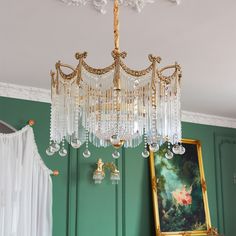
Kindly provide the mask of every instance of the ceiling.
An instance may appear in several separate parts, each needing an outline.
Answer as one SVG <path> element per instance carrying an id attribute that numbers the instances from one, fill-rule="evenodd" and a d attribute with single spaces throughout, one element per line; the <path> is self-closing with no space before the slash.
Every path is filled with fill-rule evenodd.
<path id="1" fill-rule="evenodd" d="M 167 0 L 158 0 L 154 3 L 147 5 L 141 13 L 126 7 L 121 7 L 120 14 L 120 45 L 122 49 L 128 52 L 126 63 L 135 69 L 141 69 L 148 65 L 147 54 L 152 53 L 162 57 L 162 66 L 178 61 L 183 66 L 182 105 L 184 110 L 227 117 L 236 119 L 236 78 L 235 74 L 236 64 L 236 0 L 183 0 L 181 5 L 176 5 Z M 49 71 L 53 68 L 56 61 L 60 59 L 64 63 L 76 65 L 74 57 L 75 52 L 84 50 L 88 52 L 87 62 L 92 66 L 101 67 L 109 65 L 112 61 L 111 52 L 113 48 L 113 29 L 112 2 L 108 0 L 107 15 L 99 14 L 91 5 L 79 8 L 65 5 L 58 0 L 13 0 L 0 2 L 0 82 L 50 89 L 50 83 Z"/>

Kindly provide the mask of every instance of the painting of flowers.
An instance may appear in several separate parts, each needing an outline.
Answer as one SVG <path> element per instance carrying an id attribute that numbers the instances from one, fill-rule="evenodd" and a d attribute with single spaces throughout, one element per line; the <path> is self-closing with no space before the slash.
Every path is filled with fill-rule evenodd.
<path id="1" fill-rule="evenodd" d="M 152 175 L 152 180 L 154 195 L 155 193 L 153 200 L 158 202 L 155 204 L 158 208 L 155 213 L 158 220 L 156 223 L 158 230 L 158 236 L 161 235 L 169 234 L 175 235 L 174 232 L 187 232 L 191 235 L 191 232 L 200 232 L 206 235 L 210 228 L 210 220 L 209 213 L 206 190 L 204 177 L 203 168 L 200 149 L 199 142 L 192 140 L 184 140 L 183 145 L 186 151 L 183 155 L 176 155 L 176 153 L 172 159 L 167 159 L 161 151 L 152 154 L 151 168 L 153 168 Z"/>

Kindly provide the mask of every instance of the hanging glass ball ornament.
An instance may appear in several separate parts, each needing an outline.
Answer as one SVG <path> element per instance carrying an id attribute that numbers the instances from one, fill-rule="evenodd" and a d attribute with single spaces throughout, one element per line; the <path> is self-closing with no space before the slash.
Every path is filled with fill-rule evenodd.
<path id="1" fill-rule="evenodd" d="M 157 152 L 159 150 L 159 146 L 158 143 L 154 142 L 152 143 L 151 143 L 149 147 L 150 151 L 155 152 Z"/>
<path id="2" fill-rule="evenodd" d="M 120 140 L 120 139 L 116 133 L 115 135 L 113 135 L 111 136 L 110 141 L 112 145 L 116 145 L 119 144 Z"/>
<path id="3" fill-rule="evenodd" d="M 67 150 L 63 147 L 59 150 L 59 154 L 61 157 L 65 157 L 67 154 Z"/>
<path id="4" fill-rule="evenodd" d="M 87 149 L 85 149 L 83 153 L 84 158 L 89 158 L 91 156 L 91 152 Z"/>
<path id="5" fill-rule="evenodd" d="M 142 157 L 147 158 L 149 157 L 149 151 L 145 150 L 142 152 Z"/>
<path id="6" fill-rule="evenodd" d="M 169 150 L 168 149 L 165 155 L 165 157 L 169 160 L 173 158 L 174 154 Z"/>
<path id="7" fill-rule="evenodd" d="M 58 152 L 60 148 L 60 146 L 57 142 L 53 142 L 51 146 L 54 152 Z"/>
<path id="8" fill-rule="evenodd" d="M 186 147 L 182 146 L 182 143 L 179 147 L 179 154 L 182 155 L 185 153 L 185 148 Z"/>
<path id="9" fill-rule="evenodd" d="M 173 153 L 176 154 L 180 154 L 180 146 L 178 144 L 174 144 L 172 148 Z"/>
<path id="10" fill-rule="evenodd" d="M 55 152 L 52 146 L 51 145 L 46 149 L 46 153 L 48 156 L 52 156 Z"/>
<path id="11" fill-rule="evenodd" d="M 120 153 L 116 150 L 112 153 L 112 157 L 115 159 L 118 159 L 120 157 Z"/>
<path id="12" fill-rule="evenodd" d="M 75 138 L 71 140 L 71 145 L 72 147 L 77 149 L 78 148 L 81 146 L 81 141 L 79 139 Z"/>

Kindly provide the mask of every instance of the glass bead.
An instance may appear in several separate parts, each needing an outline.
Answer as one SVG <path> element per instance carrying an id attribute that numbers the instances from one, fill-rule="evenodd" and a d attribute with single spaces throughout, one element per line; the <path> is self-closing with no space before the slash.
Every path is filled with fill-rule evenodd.
<path id="1" fill-rule="evenodd" d="M 63 147 L 59 150 L 59 154 L 61 157 L 65 157 L 67 154 L 67 150 Z"/>
<path id="2" fill-rule="evenodd" d="M 71 141 L 71 145 L 72 147 L 77 149 L 78 148 L 81 146 L 81 141 L 78 139 L 72 139 Z"/>
<path id="3" fill-rule="evenodd" d="M 142 152 L 142 157 L 147 158 L 149 157 L 149 151 L 145 150 Z"/>
<path id="4" fill-rule="evenodd" d="M 116 150 L 112 153 L 112 157 L 115 159 L 118 159 L 120 157 L 120 153 Z"/>
<path id="5" fill-rule="evenodd" d="M 53 148 L 51 147 L 53 146 L 49 146 L 46 150 L 46 154 L 49 156 L 51 156 L 55 153 Z"/>
<path id="6" fill-rule="evenodd" d="M 166 158 L 170 160 L 171 159 L 173 158 L 174 154 L 169 150 L 168 149 L 165 155 Z"/>
<path id="7" fill-rule="evenodd" d="M 60 145 L 58 143 L 54 142 L 51 146 L 54 152 L 55 152 L 59 151 L 60 147 Z"/>
<path id="8" fill-rule="evenodd" d="M 180 146 L 178 144 L 174 144 L 174 146 L 172 148 L 173 153 L 175 154 L 179 154 L 180 152 Z"/>
<path id="9" fill-rule="evenodd" d="M 119 143 L 120 141 L 120 137 L 119 139 L 118 135 L 112 135 L 110 139 L 111 144 L 114 145 Z"/>
<path id="10" fill-rule="evenodd" d="M 158 143 L 153 143 L 155 142 L 151 143 L 149 147 L 150 149 L 150 151 L 155 152 L 157 152 L 159 150 L 159 146 Z"/>
<path id="11" fill-rule="evenodd" d="M 186 150 L 185 151 L 185 147 L 182 146 L 182 143 L 179 147 L 179 154 L 182 155 L 184 154 Z"/>
<path id="12" fill-rule="evenodd" d="M 83 153 L 83 155 L 85 158 L 89 158 L 91 156 L 91 152 L 87 149 L 85 149 Z"/>

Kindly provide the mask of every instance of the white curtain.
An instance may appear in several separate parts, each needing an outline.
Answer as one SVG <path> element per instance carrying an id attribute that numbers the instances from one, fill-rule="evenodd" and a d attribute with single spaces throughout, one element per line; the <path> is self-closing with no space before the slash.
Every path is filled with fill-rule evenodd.
<path id="1" fill-rule="evenodd" d="M 0 134 L 0 236 L 52 236 L 52 192 L 51 171 L 44 164 L 38 153 L 37 147 L 34 138 L 33 129 L 29 126 L 27 126 L 22 129 L 14 133 L 6 134 Z"/>

